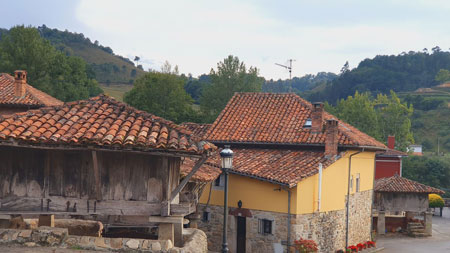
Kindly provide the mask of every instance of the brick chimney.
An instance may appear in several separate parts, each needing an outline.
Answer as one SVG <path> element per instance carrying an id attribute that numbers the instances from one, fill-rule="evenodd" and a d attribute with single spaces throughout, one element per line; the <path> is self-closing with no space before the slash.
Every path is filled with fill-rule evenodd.
<path id="1" fill-rule="evenodd" d="M 13 73 L 15 74 L 15 79 L 14 83 L 15 87 L 14 89 L 14 93 L 16 97 L 21 97 L 25 96 L 26 91 L 27 73 L 26 71 L 22 70 L 17 70 Z"/>
<path id="2" fill-rule="evenodd" d="M 395 136 L 388 136 L 388 145 L 387 145 L 389 149 L 395 149 Z"/>
<path id="3" fill-rule="evenodd" d="M 311 115 L 311 132 L 315 133 L 319 133 L 322 132 L 323 122 L 323 112 L 324 104 L 320 102 L 315 102 L 314 104 L 313 102 L 313 107 Z"/>
<path id="4" fill-rule="evenodd" d="M 326 124 L 325 133 L 325 155 L 330 157 L 334 156 L 338 154 L 338 121 L 333 119 L 331 120 L 327 120 Z"/>

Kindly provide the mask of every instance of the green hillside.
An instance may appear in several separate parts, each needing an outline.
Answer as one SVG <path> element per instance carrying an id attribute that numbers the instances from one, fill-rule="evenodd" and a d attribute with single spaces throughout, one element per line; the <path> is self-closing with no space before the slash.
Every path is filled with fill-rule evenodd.
<path id="1" fill-rule="evenodd" d="M 446 86 L 442 85 L 429 88 L 420 88 L 412 92 L 403 92 L 398 95 L 405 101 L 414 105 L 414 112 L 412 120 L 412 129 L 416 143 L 422 144 L 425 152 L 431 152 L 436 153 L 438 148 L 438 139 L 439 141 L 439 152 L 450 153 L 450 85 Z"/>
<path id="2" fill-rule="evenodd" d="M 60 31 L 56 29 L 50 29 L 44 25 L 37 28 L 42 36 L 47 39 L 58 49 L 64 52 L 68 55 L 78 56 L 84 59 L 89 65 L 91 69 L 95 74 L 95 78 L 99 83 L 110 84 L 132 84 L 137 77 L 141 76 L 144 72 L 141 68 L 137 68 L 130 59 L 115 54 L 111 48 L 100 45 L 98 41 L 93 42 L 88 38 L 84 37 L 83 33 L 74 33 L 67 31 Z"/>

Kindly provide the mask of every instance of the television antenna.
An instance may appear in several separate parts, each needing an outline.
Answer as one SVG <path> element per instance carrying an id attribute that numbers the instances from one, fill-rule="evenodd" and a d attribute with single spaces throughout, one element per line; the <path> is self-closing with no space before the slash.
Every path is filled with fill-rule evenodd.
<path id="1" fill-rule="evenodd" d="M 289 60 L 289 65 L 285 65 L 276 63 L 274 64 L 277 65 L 287 69 L 289 72 L 289 79 L 292 79 L 292 62 L 296 60 L 293 59 L 289 59 L 288 62 Z"/>

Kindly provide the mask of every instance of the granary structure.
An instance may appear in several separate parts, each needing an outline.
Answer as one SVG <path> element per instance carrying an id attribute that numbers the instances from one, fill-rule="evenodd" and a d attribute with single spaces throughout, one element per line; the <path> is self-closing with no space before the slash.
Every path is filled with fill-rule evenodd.
<path id="1" fill-rule="evenodd" d="M 202 187 L 190 181 L 197 170 L 210 154 L 216 150 L 215 146 L 198 138 L 185 128 L 167 120 L 133 108 L 106 96 L 102 95 L 88 100 L 66 103 L 59 106 L 45 107 L 7 116 L 0 116 L 0 184 L 0 214 L 39 214 L 41 220 L 51 220 L 52 215 L 83 216 L 89 219 L 99 219 L 108 224 L 124 225 L 157 226 L 160 239 L 170 239 L 180 246 L 182 239 L 183 217 L 193 212 Z M 193 165 L 185 170 L 186 174 L 181 174 L 180 165 L 185 158 L 189 158 Z"/>
<path id="2" fill-rule="evenodd" d="M 234 153 L 233 167 L 230 171 L 228 204 L 229 210 L 228 244 L 231 252 L 281 252 L 286 250 L 286 245 L 300 238 L 313 239 L 319 244 L 320 252 L 333 252 L 348 245 L 365 242 L 371 239 L 371 215 L 373 191 L 375 156 L 376 152 L 385 150 L 386 146 L 325 111 L 321 103 L 312 104 L 293 94 L 253 93 L 236 93 L 212 125 L 201 125 L 196 129 L 199 133 L 204 132 L 204 138 L 218 146 L 230 145 Z M 206 187 L 201 196 L 197 212 L 203 217 L 198 227 L 206 232 L 210 251 L 219 251 L 222 243 L 222 235 L 224 184 L 222 174 Z M 198 174 L 214 171 L 214 175 L 220 175 L 218 155 L 208 159 Z M 185 125 L 195 131 L 195 123 Z M 350 201 L 346 202 L 348 193 Z"/>
<path id="3" fill-rule="evenodd" d="M 387 232 L 396 232 L 399 230 L 407 231 L 412 236 L 432 236 L 432 213 L 429 209 L 429 199 L 428 195 L 431 193 L 439 194 L 443 194 L 443 191 L 405 178 L 395 174 L 394 176 L 377 179 L 375 182 L 374 211 L 374 228 L 378 234 L 384 234 Z M 423 219 L 415 219 L 416 216 L 423 216 Z"/>
<path id="4" fill-rule="evenodd" d="M 33 87 L 27 83 L 27 72 L 23 70 L 16 70 L 13 77 L 6 73 L 0 73 L 0 115 L 5 115 L 19 112 L 23 112 L 32 109 L 39 108 L 45 106 L 53 106 L 62 105 L 63 102 Z"/>

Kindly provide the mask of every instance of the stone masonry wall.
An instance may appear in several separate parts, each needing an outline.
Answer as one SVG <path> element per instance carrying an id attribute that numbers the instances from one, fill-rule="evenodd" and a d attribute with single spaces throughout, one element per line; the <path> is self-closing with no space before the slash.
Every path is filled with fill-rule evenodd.
<path id="1" fill-rule="evenodd" d="M 287 240 L 287 214 L 255 210 L 251 210 L 252 217 L 246 217 L 246 252 L 259 252 L 263 253 L 268 252 L 277 252 L 283 249 L 281 242 Z M 208 250 L 217 252 L 221 252 L 222 242 L 223 218 L 223 207 L 210 205 L 208 208 L 211 214 L 209 221 L 200 221 L 197 227 L 206 233 L 208 240 Z M 230 215 L 228 217 L 228 245 L 231 253 L 236 252 L 237 228 L 237 217 Z M 272 220 L 273 224 L 272 228 L 273 234 L 265 235 L 258 233 L 258 227 L 259 219 L 265 219 Z M 198 207 L 199 212 L 202 213 L 204 209 L 205 205 L 200 204 Z"/>
<path id="2" fill-rule="evenodd" d="M 298 215 L 293 220 L 293 239 L 297 239 L 301 238 L 314 240 L 318 243 L 320 252 L 332 252 L 336 250 L 345 248 L 346 216 L 346 209 L 335 211 Z M 350 195 L 349 218 L 349 245 L 355 245 L 359 243 L 365 242 L 371 239 L 371 213 L 372 191 L 371 190 L 357 193 Z"/>
<path id="3" fill-rule="evenodd" d="M 34 247 L 49 246 L 61 248 L 71 248 L 112 252 L 151 252 L 158 253 L 162 252 L 173 253 L 207 253 L 206 236 L 201 230 L 195 229 L 185 229 L 187 233 L 182 233 L 185 238 L 185 244 L 183 248 L 173 247 L 171 240 L 153 240 L 125 238 L 108 238 L 84 236 L 69 235 L 67 228 L 40 227 L 32 230 L 18 229 L 0 229 L 0 244 L 18 244 L 30 247 Z"/>
<path id="4" fill-rule="evenodd" d="M 336 250 L 345 248 L 346 214 L 345 209 L 335 211 L 296 215 L 291 215 L 291 243 L 299 238 L 312 239 L 318 243 L 320 252 L 333 252 Z M 287 214 L 255 210 L 251 210 L 252 217 L 246 219 L 246 252 L 276 252 L 286 246 L 281 246 L 281 241 L 287 241 Z M 371 222 L 372 190 L 355 193 L 350 196 L 349 217 L 349 245 L 355 245 L 359 243 L 365 242 L 371 239 Z M 223 206 L 208 206 L 210 213 L 210 221 L 200 221 L 197 227 L 206 233 L 208 240 L 208 250 L 220 252 L 222 243 L 223 215 Z M 236 252 L 236 217 L 229 215 L 228 238 L 228 243 L 230 252 Z M 273 220 L 273 235 L 263 235 L 258 233 L 258 219 L 266 219 Z M 200 204 L 198 208 L 201 215 L 205 206 Z"/>

